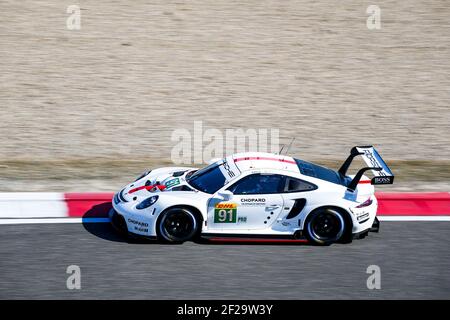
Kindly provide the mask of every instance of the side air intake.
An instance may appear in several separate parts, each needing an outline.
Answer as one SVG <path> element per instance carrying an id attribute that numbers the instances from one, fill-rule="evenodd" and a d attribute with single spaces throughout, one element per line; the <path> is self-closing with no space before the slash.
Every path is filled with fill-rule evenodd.
<path id="1" fill-rule="evenodd" d="M 292 208 L 288 214 L 286 218 L 286 219 L 290 219 L 294 218 L 302 211 L 306 204 L 306 199 L 302 198 L 303 199 L 296 199 L 294 204 Z"/>

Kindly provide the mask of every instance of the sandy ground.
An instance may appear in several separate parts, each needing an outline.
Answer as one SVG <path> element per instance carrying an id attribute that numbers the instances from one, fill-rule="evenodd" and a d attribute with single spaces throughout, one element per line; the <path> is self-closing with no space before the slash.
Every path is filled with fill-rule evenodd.
<path id="1" fill-rule="evenodd" d="M 450 125 L 450 23 L 450 4 L 446 0 L 376 1 L 381 10 L 381 30 L 368 30 L 366 8 L 370 3 L 347 1 L 333 5 L 328 1 L 206 1 L 78 1 L 81 7 L 81 30 L 67 30 L 67 6 L 77 4 L 70 1 L 2 1 L 0 5 L 0 180 L 2 190 L 115 190 L 145 167 L 170 163 L 174 143 L 170 138 L 175 128 L 193 130 L 193 120 L 202 120 L 205 128 L 256 128 L 279 129 L 282 144 L 296 137 L 291 153 L 297 157 L 333 162 L 344 159 L 351 146 L 361 144 L 375 144 L 385 159 L 390 160 L 400 174 L 396 188 L 402 190 L 450 190 Z M 420 165 L 408 165 L 408 160 L 413 160 Z"/>

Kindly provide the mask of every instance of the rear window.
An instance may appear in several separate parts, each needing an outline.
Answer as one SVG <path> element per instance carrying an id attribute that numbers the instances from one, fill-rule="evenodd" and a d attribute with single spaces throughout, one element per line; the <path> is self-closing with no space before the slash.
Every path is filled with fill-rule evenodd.
<path id="1" fill-rule="evenodd" d="M 314 185 L 305 181 L 300 180 L 292 177 L 287 177 L 287 184 L 285 190 L 285 192 L 298 192 L 309 191 L 317 189 L 318 188 Z"/>
<path id="2" fill-rule="evenodd" d="M 301 174 L 312 177 L 327 181 L 333 183 L 346 186 L 345 180 L 341 177 L 339 173 L 331 169 L 314 164 L 303 160 L 295 159 L 296 162 Z"/>

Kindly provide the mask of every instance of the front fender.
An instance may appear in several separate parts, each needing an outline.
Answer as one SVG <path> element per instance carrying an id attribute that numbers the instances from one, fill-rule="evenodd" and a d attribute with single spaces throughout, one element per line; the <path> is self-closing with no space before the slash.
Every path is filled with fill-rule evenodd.
<path id="1" fill-rule="evenodd" d="M 207 220 L 207 203 L 211 196 L 198 192 L 171 191 L 166 193 L 164 192 L 159 193 L 159 200 L 155 203 L 156 213 L 158 217 L 162 213 L 167 209 L 179 206 L 191 207 L 200 214 L 203 220 Z"/>

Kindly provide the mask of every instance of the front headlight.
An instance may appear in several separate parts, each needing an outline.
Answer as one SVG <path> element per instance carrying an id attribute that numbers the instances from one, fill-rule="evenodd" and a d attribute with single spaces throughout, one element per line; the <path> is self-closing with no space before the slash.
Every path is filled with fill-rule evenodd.
<path id="1" fill-rule="evenodd" d="M 140 209 L 139 210 L 147 208 L 154 204 L 158 199 L 158 195 L 156 195 L 151 197 L 150 197 L 144 200 L 136 206 L 136 209 Z"/>

